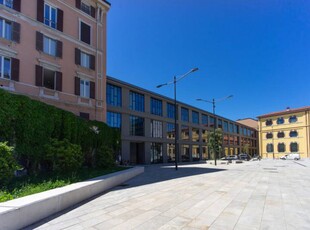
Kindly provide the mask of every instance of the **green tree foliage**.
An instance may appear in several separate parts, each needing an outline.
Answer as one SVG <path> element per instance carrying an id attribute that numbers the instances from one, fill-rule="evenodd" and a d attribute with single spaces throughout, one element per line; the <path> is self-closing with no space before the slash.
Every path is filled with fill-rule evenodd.
<path id="1" fill-rule="evenodd" d="M 47 162 L 51 165 L 52 170 L 55 171 L 61 172 L 62 171 L 69 171 L 74 172 L 76 171 L 82 166 L 83 162 L 83 154 L 79 145 L 74 144 L 70 143 L 67 139 L 60 141 L 56 139 L 52 139 L 48 145 L 46 145 L 46 152 L 45 150 L 46 155 L 45 158 Z"/>
<path id="2" fill-rule="evenodd" d="M 30 173 L 36 172 L 46 164 L 51 159 L 46 159 L 46 146 L 55 144 L 50 140 L 66 141 L 62 144 L 66 144 L 70 150 L 72 146 L 68 143 L 79 146 L 83 154 L 82 160 L 82 164 L 89 167 L 93 165 L 96 149 L 100 149 L 103 145 L 111 149 L 113 153 L 118 151 L 120 140 L 120 134 L 119 130 L 108 127 L 105 123 L 94 121 L 88 121 L 78 117 L 71 113 L 29 98 L 25 96 L 16 95 L 0 89 L 0 141 L 6 141 L 10 145 L 15 147 L 17 159 L 21 164 L 27 168 Z M 96 134 L 91 127 L 96 127 L 98 132 Z M 71 152 L 67 148 L 62 150 Z"/>
<path id="3" fill-rule="evenodd" d="M 16 161 L 13 155 L 13 147 L 8 146 L 7 143 L 8 142 L 0 142 L 0 184 L 5 184 L 14 176 L 14 172 L 17 168 L 18 166 Z"/>
<path id="4" fill-rule="evenodd" d="M 222 141 L 223 137 L 222 130 L 223 129 L 217 128 L 214 134 L 213 130 L 208 132 L 207 136 L 208 140 L 208 141 L 207 145 L 210 150 L 213 154 L 213 159 L 218 158 L 218 154 L 221 153 L 222 149 Z"/>
<path id="5" fill-rule="evenodd" d="M 97 149 L 95 156 L 95 166 L 99 168 L 107 168 L 113 166 L 114 166 L 115 162 L 115 158 L 113 155 L 113 151 L 110 147 L 103 145 L 101 147 Z"/>
<path id="6" fill-rule="evenodd" d="M 246 144 L 242 147 L 242 152 L 245 153 L 249 154 L 249 149 L 250 145 L 248 143 Z"/>

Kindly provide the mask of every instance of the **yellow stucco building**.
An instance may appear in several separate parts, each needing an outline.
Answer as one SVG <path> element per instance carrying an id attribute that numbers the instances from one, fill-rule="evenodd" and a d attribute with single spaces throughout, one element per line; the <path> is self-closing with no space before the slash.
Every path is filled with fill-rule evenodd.
<path id="1" fill-rule="evenodd" d="M 301 158 L 310 158 L 310 106 L 301 108 L 293 109 L 288 108 L 283 111 L 275 112 L 259 116 L 258 115 L 259 123 L 259 144 L 260 148 L 259 150 L 261 158 L 279 158 L 285 154 L 294 153 L 299 153 Z"/>

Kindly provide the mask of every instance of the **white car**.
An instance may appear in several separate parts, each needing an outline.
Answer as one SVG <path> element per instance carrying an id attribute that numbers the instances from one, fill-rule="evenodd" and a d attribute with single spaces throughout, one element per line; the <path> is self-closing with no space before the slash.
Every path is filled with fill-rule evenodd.
<path id="1" fill-rule="evenodd" d="M 296 153 L 290 153 L 292 154 L 287 154 L 283 156 L 280 157 L 280 159 L 287 160 L 299 160 L 300 159 L 300 155 Z"/>

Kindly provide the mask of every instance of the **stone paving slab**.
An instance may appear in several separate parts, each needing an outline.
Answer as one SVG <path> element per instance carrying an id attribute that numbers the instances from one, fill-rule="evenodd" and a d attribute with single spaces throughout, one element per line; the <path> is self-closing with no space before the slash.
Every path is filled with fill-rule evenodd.
<path id="1" fill-rule="evenodd" d="M 231 229 L 243 230 L 258 229 L 310 229 L 310 160 L 305 159 L 299 161 L 265 160 L 226 165 L 194 164 L 180 165 L 176 172 L 173 165 L 156 165 L 146 166 L 145 173 L 106 193 L 94 199 L 75 208 L 51 217 L 26 229 L 71 229 L 91 229 L 95 230 L 106 229 L 149 229 L 212 229 L 216 230 Z"/>

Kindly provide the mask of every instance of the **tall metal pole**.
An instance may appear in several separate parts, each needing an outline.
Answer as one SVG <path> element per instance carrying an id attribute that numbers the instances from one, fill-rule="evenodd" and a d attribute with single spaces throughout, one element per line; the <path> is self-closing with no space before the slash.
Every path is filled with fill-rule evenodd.
<path id="1" fill-rule="evenodd" d="M 177 164 L 178 158 L 178 152 L 177 143 L 178 137 L 177 120 L 177 108 L 176 91 L 176 76 L 174 76 L 174 108 L 175 112 L 174 117 L 175 133 L 175 169 L 178 170 L 178 162 Z"/>
<path id="2" fill-rule="evenodd" d="M 216 141 L 215 136 L 215 127 L 216 123 L 215 120 L 216 122 L 215 113 L 215 99 L 212 100 L 213 108 L 214 123 L 213 126 L 213 132 L 214 138 L 213 136 L 214 140 L 213 143 L 214 157 L 215 165 L 217 165 L 217 157 L 216 144 L 215 139 Z"/>

